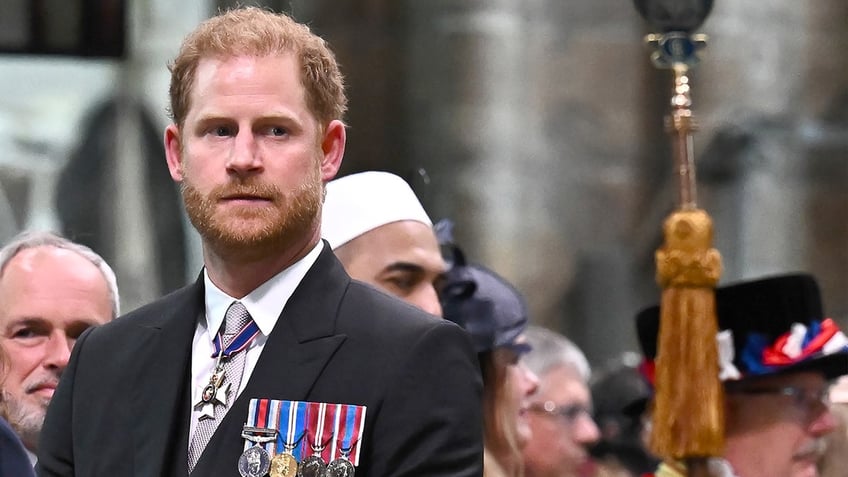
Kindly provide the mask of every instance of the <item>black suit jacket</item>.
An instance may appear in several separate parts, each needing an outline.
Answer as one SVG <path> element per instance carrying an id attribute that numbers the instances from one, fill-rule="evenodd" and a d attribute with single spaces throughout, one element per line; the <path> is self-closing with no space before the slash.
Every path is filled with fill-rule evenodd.
<path id="1" fill-rule="evenodd" d="M 287 303 L 244 389 L 220 424 L 193 471 L 192 476 L 238 476 L 237 462 L 243 448 L 241 433 L 251 397 L 365 405 L 368 409 L 356 476 L 482 476 L 481 382 L 477 360 L 464 330 L 350 278 L 326 244 L 319 257 Z M 203 280 L 109 323 L 86 332 L 77 342 L 48 411 L 39 446 L 39 476 L 187 476 L 191 344 L 198 317 L 204 313 Z"/>
<path id="2" fill-rule="evenodd" d="M 5 420 L 0 417 L 0 477 L 26 477 L 35 476 L 31 463 L 23 445 L 19 437 Z"/>

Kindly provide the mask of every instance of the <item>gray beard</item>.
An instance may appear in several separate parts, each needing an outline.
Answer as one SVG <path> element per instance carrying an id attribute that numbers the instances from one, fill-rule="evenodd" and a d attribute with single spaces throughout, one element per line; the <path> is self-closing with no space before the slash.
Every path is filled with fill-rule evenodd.
<path id="1" fill-rule="evenodd" d="M 37 452 L 37 446 L 46 411 L 46 404 L 44 407 L 38 406 L 37 408 L 16 399 L 6 391 L 2 391 L 2 414 L 23 442 L 26 448 L 33 452 Z"/>

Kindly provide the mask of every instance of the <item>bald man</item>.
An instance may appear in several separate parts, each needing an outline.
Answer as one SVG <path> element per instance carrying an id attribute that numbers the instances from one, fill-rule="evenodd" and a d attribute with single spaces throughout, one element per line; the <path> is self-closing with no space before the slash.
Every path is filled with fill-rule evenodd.
<path id="1" fill-rule="evenodd" d="M 7 361 L 1 389 L 2 395 L 0 412 L 21 439 L 33 463 L 46 411 L 77 337 L 89 327 L 105 323 L 118 315 L 119 305 L 115 275 L 102 258 L 88 248 L 52 234 L 43 232 L 30 232 L 18 236 L 0 251 L 0 347 Z"/>
<path id="2" fill-rule="evenodd" d="M 329 243 L 351 277 L 374 286 L 432 314 L 442 316 L 442 311 L 437 292 L 446 269 L 433 228 L 432 222 L 409 185 L 399 177 L 388 172 L 369 171 L 343 177 L 327 183 L 326 199 L 323 207 L 322 235 Z"/>

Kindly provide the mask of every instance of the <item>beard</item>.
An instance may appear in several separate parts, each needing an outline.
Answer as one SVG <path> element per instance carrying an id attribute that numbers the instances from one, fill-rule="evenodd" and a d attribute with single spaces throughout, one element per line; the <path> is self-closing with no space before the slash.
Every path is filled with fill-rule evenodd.
<path id="1" fill-rule="evenodd" d="M 36 404 L 30 403 L 22 399 L 18 399 L 14 396 L 3 389 L 0 393 L 0 401 L 2 401 L 2 413 L 4 417 L 28 449 L 32 450 L 36 449 L 37 444 L 44 420 L 49 399 L 45 398 L 42 403 Z"/>
<path id="2" fill-rule="evenodd" d="M 287 194 L 274 185 L 260 181 L 254 176 L 243 179 L 237 178 L 215 188 L 206 196 L 194 186 L 187 176 L 181 185 L 181 192 L 189 219 L 209 247 L 220 256 L 236 256 L 248 260 L 256 260 L 275 254 L 303 240 L 316 225 L 323 197 L 323 186 L 317 166 L 312 171 L 301 186 Z M 233 207 L 226 210 L 218 210 L 219 201 L 224 197 L 241 195 L 261 198 L 268 201 L 268 207 Z"/>

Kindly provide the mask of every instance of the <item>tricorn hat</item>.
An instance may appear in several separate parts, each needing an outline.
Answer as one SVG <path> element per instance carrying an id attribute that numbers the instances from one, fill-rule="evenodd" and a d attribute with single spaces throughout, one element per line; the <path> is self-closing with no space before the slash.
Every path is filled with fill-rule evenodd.
<path id="1" fill-rule="evenodd" d="M 740 282 L 716 289 L 716 310 L 719 332 L 717 337 L 720 363 L 720 380 L 731 381 L 803 371 L 819 371 L 829 380 L 848 373 L 848 340 L 832 319 L 824 317 L 818 285 L 813 277 L 807 274 L 790 274 Z M 657 353 L 657 338 L 659 334 L 660 315 L 658 305 L 640 311 L 636 317 L 639 341 L 646 359 L 645 374 L 652 380 L 651 364 Z"/>

